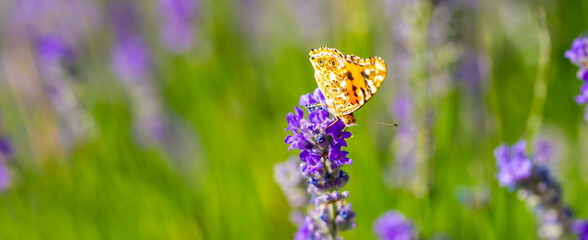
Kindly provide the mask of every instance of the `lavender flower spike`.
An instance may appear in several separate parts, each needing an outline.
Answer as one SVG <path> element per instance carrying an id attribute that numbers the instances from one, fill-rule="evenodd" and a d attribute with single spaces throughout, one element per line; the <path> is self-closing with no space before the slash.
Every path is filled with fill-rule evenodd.
<path id="1" fill-rule="evenodd" d="M 580 36 L 573 41 L 571 49 L 567 50 L 564 55 L 574 64 L 580 68 L 577 72 L 577 78 L 584 82 L 580 89 L 580 94 L 575 97 L 575 101 L 579 104 L 588 104 L 588 69 L 587 65 L 588 61 L 588 37 L 584 36 Z M 585 120 L 588 121 L 588 107 L 585 116 Z"/>
<path id="2" fill-rule="evenodd" d="M 373 230 L 380 240 L 410 240 L 417 239 L 417 231 L 413 228 L 412 223 L 408 220 L 400 213 L 391 209 L 390 211 L 386 212 L 376 219 L 373 226 Z"/>
<path id="3" fill-rule="evenodd" d="M 571 233 L 572 212 L 561 200 L 562 193 L 560 185 L 552 178 L 548 169 L 543 165 L 537 164 L 534 158 L 543 157 L 541 152 L 543 149 L 536 153 L 528 155 L 525 152 L 526 146 L 525 142 L 521 140 L 510 148 L 507 144 L 498 147 L 494 152 L 499 170 L 498 176 L 501 186 L 507 187 L 511 190 L 517 190 L 519 198 L 524 199 L 529 207 L 534 210 L 536 218 L 538 219 L 539 225 L 537 231 L 539 237 L 543 239 L 561 239 Z"/>
<path id="4" fill-rule="evenodd" d="M 339 192 L 349 180 L 349 175 L 341 169 L 345 165 L 353 163 L 347 156 L 348 152 L 341 149 L 347 146 L 346 138 L 351 136 L 350 132 L 344 131 L 345 125 L 342 121 L 336 121 L 322 105 L 326 102 L 322 92 L 317 88 L 314 93 L 302 95 L 298 104 L 308 109 L 308 118 L 306 118 L 303 110 L 298 107 L 294 108 L 294 113 L 288 113 L 286 117 L 288 125 L 285 131 L 290 131 L 292 135 L 286 136 L 285 143 L 289 144 L 289 150 L 295 148 L 300 150 L 299 176 L 307 179 L 307 192 L 310 196 L 311 201 L 314 205 L 307 204 L 311 209 L 301 222 L 294 238 L 298 240 L 313 239 L 341 239 L 336 236 L 338 232 L 355 228 L 355 214 L 350 203 L 345 202 L 350 192 Z M 282 186 L 285 182 L 284 166 L 276 168 L 276 179 Z"/>

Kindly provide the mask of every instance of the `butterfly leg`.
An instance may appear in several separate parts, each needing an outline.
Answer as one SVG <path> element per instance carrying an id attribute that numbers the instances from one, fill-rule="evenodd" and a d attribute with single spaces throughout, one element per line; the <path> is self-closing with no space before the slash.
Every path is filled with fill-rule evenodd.
<path id="1" fill-rule="evenodd" d="M 317 141 L 317 143 L 319 138 L 320 140 L 320 138 L 328 128 L 335 124 L 338 120 L 339 122 L 339 118 L 337 117 L 336 116 L 336 120 L 331 123 L 319 133 L 320 134 L 315 135 L 315 139 L 318 139 L 314 141 Z"/>

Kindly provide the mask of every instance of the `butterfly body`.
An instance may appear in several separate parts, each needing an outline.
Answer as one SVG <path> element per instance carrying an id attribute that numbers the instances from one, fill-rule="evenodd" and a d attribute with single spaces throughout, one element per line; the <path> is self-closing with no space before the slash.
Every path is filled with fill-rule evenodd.
<path id="1" fill-rule="evenodd" d="M 386 65 L 383 59 L 379 57 L 374 57 L 365 59 L 352 55 L 343 55 L 338 49 L 322 47 L 310 50 L 309 57 L 315 71 L 315 78 L 320 89 L 325 97 L 327 108 L 329 112 L 343 121 L 347 127 L 356 126 L 356 120 L 353 113 L 360 108 L 374 95 L 381 85 L 384 80 L 386 73 Z"/>

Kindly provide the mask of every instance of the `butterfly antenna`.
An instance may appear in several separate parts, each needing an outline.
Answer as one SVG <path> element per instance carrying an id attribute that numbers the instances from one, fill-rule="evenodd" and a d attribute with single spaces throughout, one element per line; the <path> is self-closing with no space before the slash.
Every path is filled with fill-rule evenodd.
<path id="1" fill-rule="evenodd" d="M 388 123 L 376 121 L 365 119 L 357 118 L 355 119 L 360 120 L 374 123 L 390 126 L 399 127 L 399 124 L 395 123 Z"/>

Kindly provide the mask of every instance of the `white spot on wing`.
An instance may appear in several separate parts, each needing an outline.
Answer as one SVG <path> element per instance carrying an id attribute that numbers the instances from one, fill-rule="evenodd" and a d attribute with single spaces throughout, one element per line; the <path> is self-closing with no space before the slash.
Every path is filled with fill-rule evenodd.
<path id="1" fill-rule="evenodd" d="M 368 86 L 370 87 L 372 94 L 375 94 L 376 90 L 377 90 L 375 86 L 374 87 L 373 82 L 372 80 L 368 80 Z"/>

